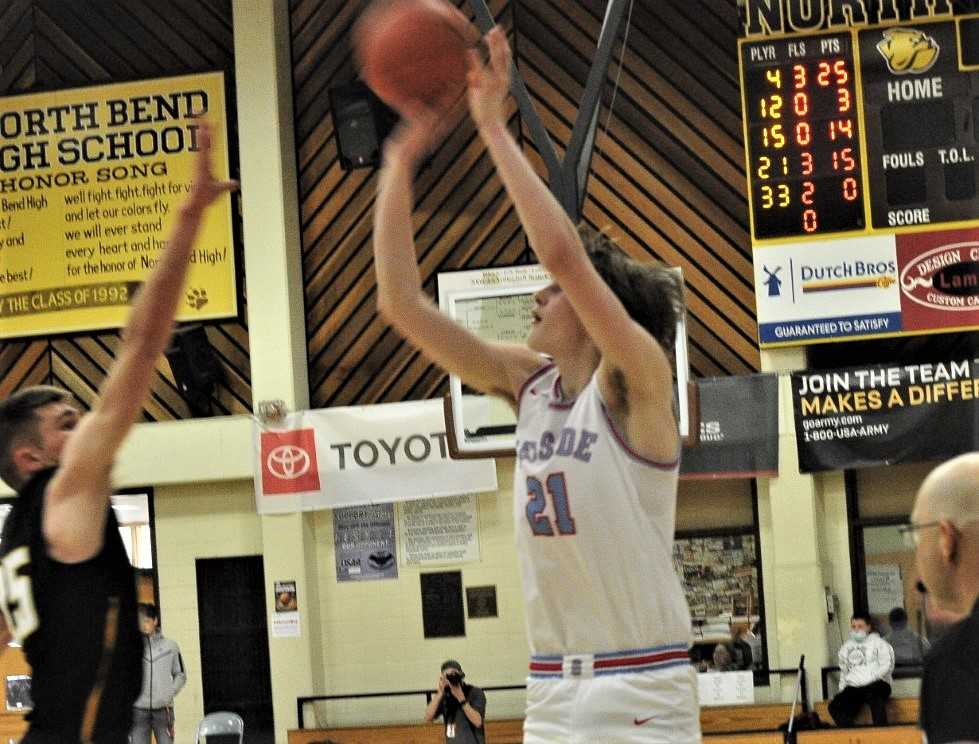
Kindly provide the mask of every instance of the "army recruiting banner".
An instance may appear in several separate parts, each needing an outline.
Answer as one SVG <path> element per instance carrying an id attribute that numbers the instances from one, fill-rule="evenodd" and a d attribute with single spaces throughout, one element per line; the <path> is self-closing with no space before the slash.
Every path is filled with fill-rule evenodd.
<path id="1" fill-rule="evenodd" d="M 810 472 L 942 459 L 976 449 L 979 442 L 979 369 L 975 359 L 958 359 L 949 361 L 800 372 L 792 374 L 795 425 L 800 472 Z"/>
<path id="2" fill-rule="evenodd" d="M 209 73 L 5 97 L 0 100 L 0 338 L 42 335 L 120 327 L 124 325 L 134 293 L 160 258 L 174 214 L 190 188 L 194 155 L 199 146 L 201 119 L 209 120 L 213 133 L 213 164 L 217 178 L 228 178 L 229 168 L 224 79 L 223 72 Z M 230 199 L 207 212 L 191 261 L 188 284 L 177 317 L 181 321 L 218 319 L 237 316 L 236 273 Z"/>

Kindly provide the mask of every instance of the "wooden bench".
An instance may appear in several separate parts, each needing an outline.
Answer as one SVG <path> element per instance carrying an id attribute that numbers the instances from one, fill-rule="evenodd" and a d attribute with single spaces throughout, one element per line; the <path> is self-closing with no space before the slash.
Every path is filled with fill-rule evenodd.
<path id="1" fill-rule="evenodd" d="M 754 742 L 780 744 L 781 736 L 777 734 L 744 734 L 739 732 L 760 731 L 774 731 L 788 720 L 791 708 L 789 704 L 760 704 L 750 705 L 705 707 L 701 709 L 701 726 L 705 735 L 724 735 L 717 738 L 711 737 L 712 744 L 738 743 L 747 744 Z M 329 740 L 338 744 L 443 744 L 443 728 L 441 724 L 409 724 L 407 725 L 295 730 L 288 732 L 288 744 L 318 744 Z M 521 744 L 523 719 L 487 720 L 486 725 L 487 739 L 495 744 Z"/>
<path id="2" fill-rule="evenodd" d="M 368 728 L 344 728 L 324 730 L 293 730 L 288 732 L 288 744 L 317 744 L 328 741 L 338 744 L 444 744 L 443 728 L 440 724 L 372 727 Z M 486 722 L 487 741 L 493 744 L 522 744 L 522 719 Z M 705 736 L 705 741 L 711 744 L 784 744 L 781 733 L 715 734 Z"/>
<path id="3" fill-rule="evenodd" d="M 444 744 L 444 726 L 440 723 L 388 726 L 356 727 L 311 730 L 289 730 L 288 735 L 288 744 L 317 744 L 328 741 L 337 744 Z M 508 720 L 488 720 L 485 727 L 487 741 L 497 744 L 522 744 L 523 736 L 523 719 L 510 719 Z"/>
<path id="4" fill-rule="evenodd" d="M 774 731 L 788 720 L 791 710 L 790 704 L 756 704 L 748 705 L 706 707 L 701 709 L 701 725 L 704 735 L 739 734 L 743 738 L 710 738 L 714 744 L 723 744 L 728 741 L 741 743 L 779 741 L 781 737 L 776 733 L 774 739 L 766 733 L 741 735 L 741 732 Z M 410 724 L 393 726 L 358 727 L 289 731 L 288 744 L 317 744 L 324 741 L 332 741 L 336 744 L 442 744 L 443 727 L 439 724 Z M 486 724 L 487 739 L 496 744 L 521 744 L 523 719 L 488 720 Z"/>
<path id="5" fill-rule="evenodd" d="M 889 726 L 887 727 L 844 729 L 832 729 L 813 731 L 800 731 L 797 740 L 798 744 L 922 744 L 922 733 L 918 728 L 910 726 Z"/>
<path id="6" fill-rule="evenodd" d="M 700 715 L 702 731 L 705 735 L 715 733 L 732 733 L 752 731 L 773 731 L 790 719 L 791 704 L 752 704 L 747 705 L 702 707 Z"/>
<path id="7" fill-rule="evenodd" d="M 444 744 L 442 724 L 412 724 L 410 725 L 340 728 L 324 730 L 294 730 L 288 732 L 288 744 L 318 744 L 329 741 L 335 744 Z M 912 726 L 890 726 L 877 728 L 837 729 L 798 732 L 798 744 L 921 744 L 921 731 Z M 733 710 L 747 714 L 753 709 L 763 709 L 763 715 L 773 720 L 774 711 L 764 709 L 782 707 L 777 705 L 751 705 L 747 706 L 731 706 L 730 710 L 715 708 L 704 709 L 701 714 L 713 714 L 717 725 L 730 725 L 740 722 L 744 728 L 762 729 L 761 719 L 731 715 Z M 772 732 L 710 734 L 705 732 L 705 744 L 783 744 L 782 733 Z M 487 741 L 496 744 L 522 744 L 522 719 L 487 721 L 486 726 Z M 787 720 L 788 710 L 772 727 L 777 727 Z"/>
<path id="8" fill-rule="evenodd" d="M 919 698 L 891 698 L 886 703 L 889 724 L 917 724 L 919 720 Z M 823 722 L 832 723 L 832 718 L 829 713 L 828 706 L 828 701 L 820 701 L 815 703 L 814 708 Z M 872 722 L 868 706 L 864 706 L 856 720 L 857 725 L 871 725 Z"/>

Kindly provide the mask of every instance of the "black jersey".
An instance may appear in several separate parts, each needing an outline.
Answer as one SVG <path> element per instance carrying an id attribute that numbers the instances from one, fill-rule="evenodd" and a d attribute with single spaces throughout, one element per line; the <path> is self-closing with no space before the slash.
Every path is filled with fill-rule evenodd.
<path id="1" fill-rule="evenodd" d="M 94 743 L 124 741 L 131 725 L 132 707 L 141 685 L 141 645 L 137 619 L 135 578 L 111 507 L 108 514 L 103 549 L 96 557 L 78 564 L 63 564 L 48 556 L 42 530 L 44 492 L 55 470 L 37 473 L 20 491 L 0 536 L 0 604 L 11 631 L 22 645 L 32 669 L 32 696 L 34 708 L 27 718 L 31 723 L 29 740 Z"/>

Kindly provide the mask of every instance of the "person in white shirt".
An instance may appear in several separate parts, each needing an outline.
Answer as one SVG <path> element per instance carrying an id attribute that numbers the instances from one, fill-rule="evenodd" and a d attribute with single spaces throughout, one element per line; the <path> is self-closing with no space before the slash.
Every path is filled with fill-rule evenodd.
<path id="1" fill-rule="evenodd" d="M 850 637 L 839 650 L 840 682 L 840 691 L 829 704 L 829 712 L 838 727 L 853 727 L 856 716 L 865 704 L 869 706 L 874 726 L 887 725 L 886 700 L 890 697 L 892 677 L 895 662 L 894 651 L 891 645 L 872 629 L 872 620 L 869 614 L 859 612 L 852 615 Z"/>

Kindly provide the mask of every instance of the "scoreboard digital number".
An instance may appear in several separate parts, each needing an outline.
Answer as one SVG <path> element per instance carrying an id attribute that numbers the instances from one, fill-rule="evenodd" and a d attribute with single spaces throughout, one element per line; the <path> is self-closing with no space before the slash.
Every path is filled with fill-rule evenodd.
<path id="1" fill-rule="evenodd" d="M 863 230 L 865 225 L 863 161 L 851 35 L 846 33 L 803 38 L 745 42 L 741 47 L 747 150 L 747 162 L 753 232 L 756 240 Z"/>

